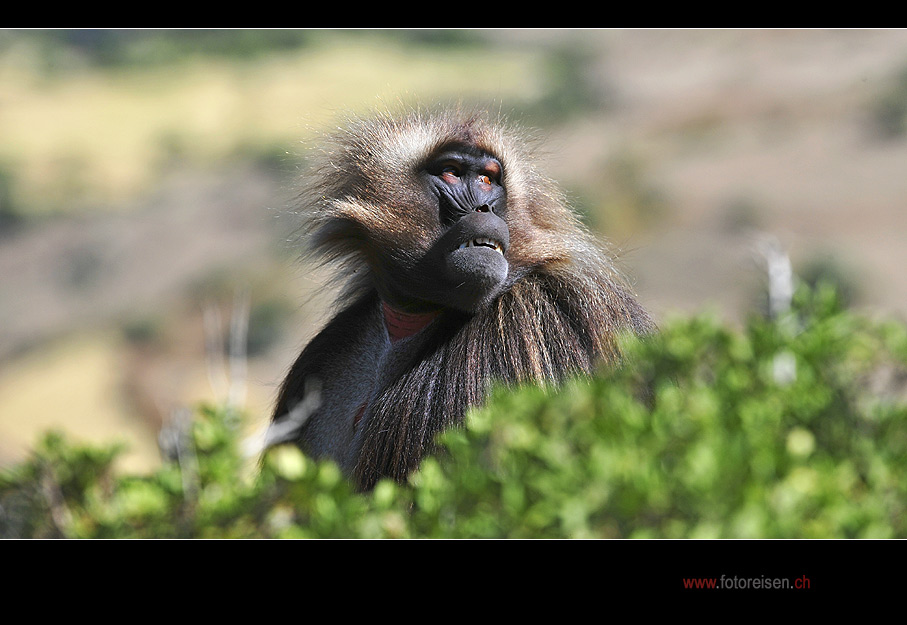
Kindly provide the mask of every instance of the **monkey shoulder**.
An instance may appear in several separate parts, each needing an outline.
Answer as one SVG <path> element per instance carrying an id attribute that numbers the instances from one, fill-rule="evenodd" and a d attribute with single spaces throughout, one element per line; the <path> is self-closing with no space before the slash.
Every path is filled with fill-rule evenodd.
<path id="1" fill-rule="evenodd" d="M 273 419 L 278 420 L 305 399 L 307 387 L 313 382 L 317 385 L 320 401 L 297 434 L 296 442 L 312 455 L 333 457 L 344 468 L 352 461 L 355 433 L 354 420 L 361 407 L 369 403 L 375 389 L 377 373 L 386 354 L 388 342 L 380 317 L 380 310 L 376 296 L 366 296 L 336 314 L 308 344 L 293 364 L 280 392 Z"/>

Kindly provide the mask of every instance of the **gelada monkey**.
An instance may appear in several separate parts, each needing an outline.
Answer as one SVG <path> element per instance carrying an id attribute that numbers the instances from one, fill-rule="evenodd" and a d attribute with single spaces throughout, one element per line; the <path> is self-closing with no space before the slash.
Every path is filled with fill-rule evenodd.
<path id="1" fill-rule="evenodd" d="M 581 226 L 555 185 L 534 166 L 532 144 L 505 122 L 487 114 L 458 108 L 439 112 L 414 110 L 355 119 L 331 137 L 302 197 L 308 250 L 318 260 L 333 264 L 344 286 L 336 304 L 336 314 L 302 351 L 280 388 L 271 427 L 287 419 L 306 396 L 307 380 L 320 383 L 320 404 L 282 440 L 295 442 L 309 455 L 334 459 L 360 489 L 367 490 L 385 476 L 402 482 L 431 450 L 437 433 L 461 423 L 468 408 L 482 404 L 491 383 L 553 385 L 619 359 L 617 335 L 623 331 L 644 335 L 653 331 L 654 322 L 625 286 L 604 248 Z"/>

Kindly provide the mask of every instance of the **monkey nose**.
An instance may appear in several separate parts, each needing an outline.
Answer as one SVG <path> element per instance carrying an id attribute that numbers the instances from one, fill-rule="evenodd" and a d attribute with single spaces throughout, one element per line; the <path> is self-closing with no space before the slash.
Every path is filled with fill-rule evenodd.
<path id="1" fill-rule="evenodd" d="M 479 206 L 474 209 L 475 212 L 485 213 L 492 212 L 490 206 L 486 204 Z"/>

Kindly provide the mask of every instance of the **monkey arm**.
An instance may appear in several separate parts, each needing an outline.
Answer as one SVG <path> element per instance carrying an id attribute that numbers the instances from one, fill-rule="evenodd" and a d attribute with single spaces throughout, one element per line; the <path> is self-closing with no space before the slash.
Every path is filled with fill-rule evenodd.
<path id="1" fill-rule="evenodd" d="M 379 301 L 376 294 L 370 293 L 340 312 L 312 339 L 293 364 L 279 392 L 272 419 L 275 424 L 288 417 L 296 406 L 306 399 L 306 385 L 315 382 L 319 385 L 320 403 L 284 442 L 295 442 L 313 457 L 331 457 L 347 471 L 352 467 L 355 431 L 355 415 L 369 402 L 374 391 L 375 377 L 387 347 L 387 336 L 381 325 Z"/>

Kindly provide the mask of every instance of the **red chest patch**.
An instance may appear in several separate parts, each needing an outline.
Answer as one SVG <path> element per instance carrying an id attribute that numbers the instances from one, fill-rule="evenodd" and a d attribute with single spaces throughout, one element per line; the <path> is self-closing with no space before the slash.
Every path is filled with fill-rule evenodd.
<path id="1" fill-rule="evenodd" d="M 382 302 L 382 306 L 384 314 L 385 323 L 391 342 L 395 342 L 399 340 L 413 335 L 417 333 L 426 326 L 438 315 L 440 311 L 436 311 L 425 313 L 406 313 L 392 308 L 386 303 Z"/>

